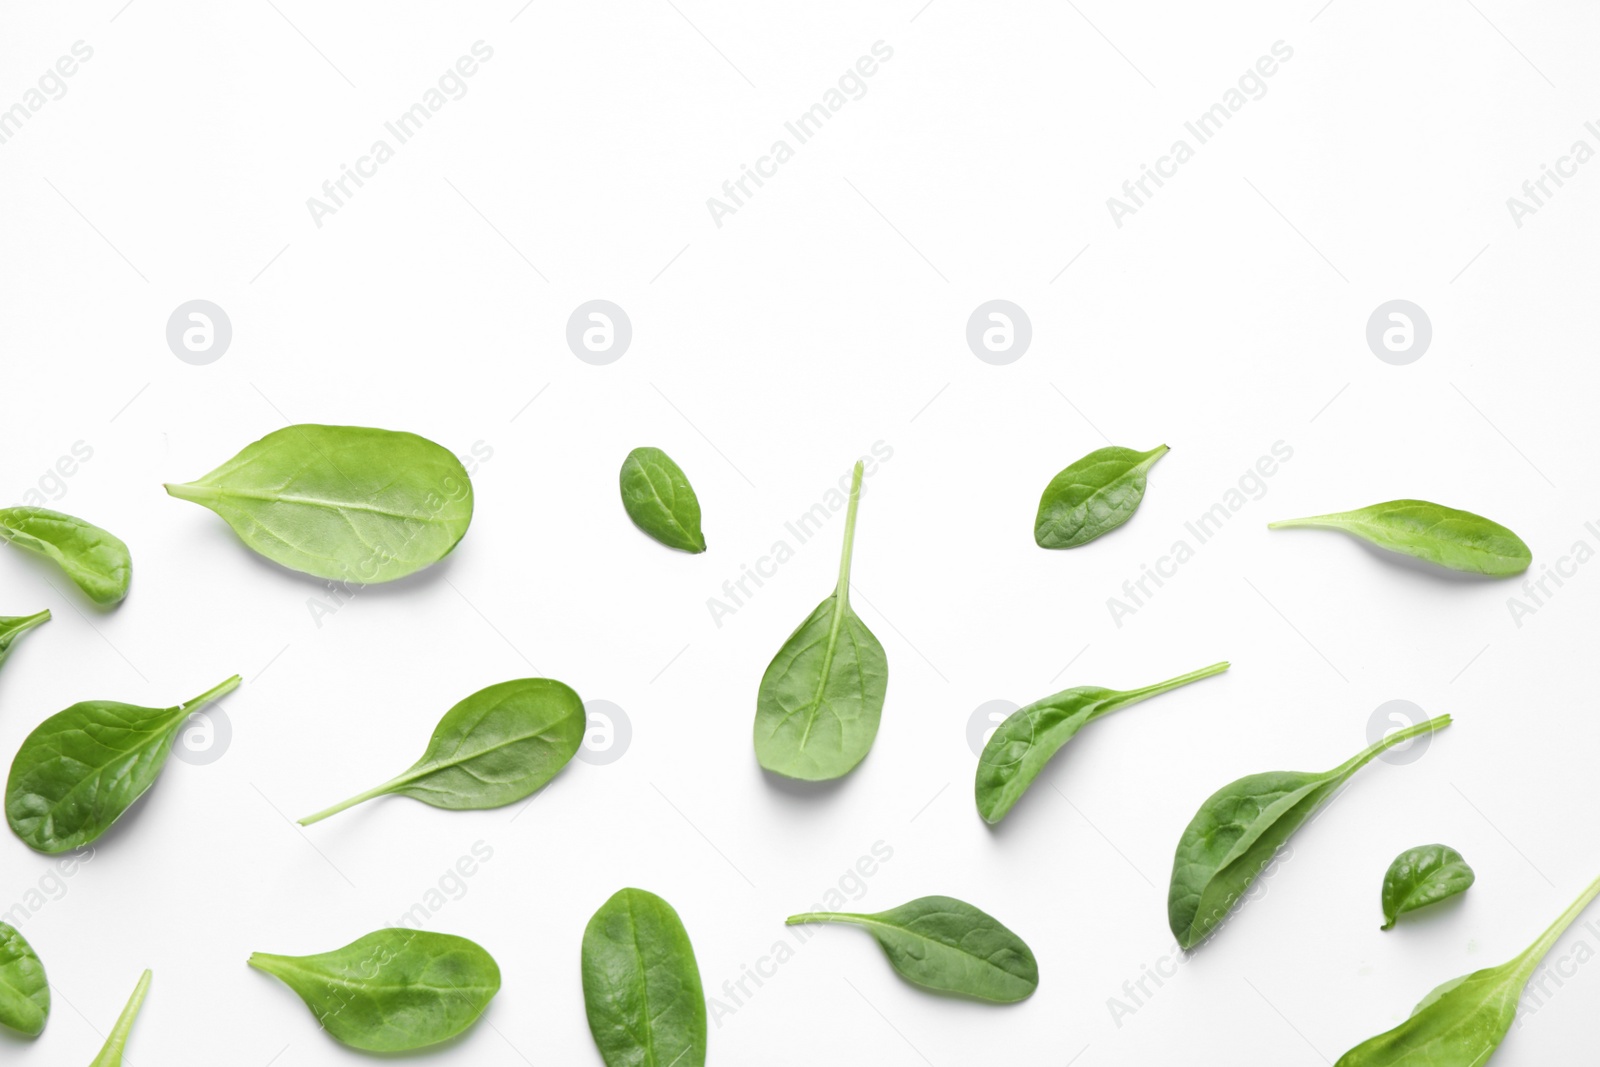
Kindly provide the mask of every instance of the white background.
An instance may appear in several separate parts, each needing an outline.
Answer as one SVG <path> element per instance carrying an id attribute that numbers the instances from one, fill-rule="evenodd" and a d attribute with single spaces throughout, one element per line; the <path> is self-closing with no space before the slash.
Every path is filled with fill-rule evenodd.
<path id="1" fill-rule="evenodd" d="M 678 907 L 714 997 L 880 840 L 893 850 L 856 906 L 871 911 L 934 892 L 970 899 L 1024 935 L 1041 960 L 1039 993 L 1008 1009 L 939 999 L 900 982 L 862 932 L 826 928 L 710 1034 L 712 1064 L 1319 1064 L 1401 1019 L 1433 984 L 1518 953 L 1599 871 L 1591 646 L 1600 567 L 1583 568 L 1518 627 L 1506 605 L 1520 583 L 1455 580 L 1395 563 L 1331 532 L 1267 532 L 1266 521 L 1414 495 L 1489 514 L 1524 536 L 1540 570 L 1594 535 L 1595 166 L 1516 227 L 1504 203 L 1600 114 L 1593 8 L 1477 2 L 1186 5 L 895 3 L 352 4 L 99 1 L 10 7 L 0 17 L 0 107 L 11 106 L 79 39 L 95 54 L 1 151 L 4 499 L 16 503 L 80 440 L 94 450 L 52 505 L 113 529 L 135 554 L 133 593 L 112 613 L 95 611 L 43 562 L 0 553 L 0 614 L 55 613 L 0 670 L 0 751 L 11 753 L 45 716 L 87 697 L 168 706 L 239 672 L 229 749 L 209 766 L 171 760 L 161 781 L 22 928 L 46 960 L 56 1007 L 38 1042 L 0 1038 L 0 1056 L 28 1065 L 88 1062 L 145 966 L 155 981 L 128 1054 L 131 1064 L 333 1065 L 363 1061 L 329 1039 L 287 989 L 244 965 L 250 951 L 321 952 L 399 918 L 480 840 L 494 855 L 430 921 L 492 950 L 506 981 L 483 1024 L 430 1063 L 595 1063 L 577 973 L 583 923 L 617 887 L 642 885 Z M 473 529 L 446 563 L 312 620 L 321 584 L 255 558 L 215 515 L 164 495 L 289 420 L 405 428 L 466 455 L 481 442 Z M 705 606 L 878 440 L 893 448 L 863 496 L 855 559 L 856 605 L 892 664 L 882 729 L 868 760 L 836 789 L 797 792 L 762 776 L 749 739 L 757 685 L 768 659 L 834 582 L 838 519 L 718 628 Z M 1249 771 L 1330 768 L 1364 746 L 1373 709 L 1394 698 L 1457 717 L 1419 762 L 1368 766 L 1242 914 L 1119 1026 L 1107 1001 L 1172 952 L 1164 902 L 1173 846 L 1203 797 Z M 454 813 L 383 799 L 302 832 L 288 821 L 385 779 L 414 761 L 443 710 L 484 684 L 546 674 L 627 710 L 634 739 L 615 764 L 575 763 L 526 809 Z M 972 809 L 968 716 L 991 698 L 1025 702 L 1072 684 L 1134 687 L 1227 657 L 1231 672 L 1098 723 L 1074 742 L 996 833 Z M 1081 551 L 1044 552 L 1030 538 L 1038 492 L 1060 466 L 1107 443 L 1170 447 L 1133 522 Z M 634 531 L 618 504 L 616 468 L 641 443 L 667 449 L 699 490 L 710 552 L 674 554 Z M 1145 208 L 1115 227 L 1105 204 L 1280 39 L 1294 56 Z M 1145 607 L 1116 626 L 1105 603 L 1280 440 L 1294 457 Z M 720 229 L 704 204 L 881 39 L 894 58 Z M 481 39 L 495 54 L 426 128 L 319 229 L 305 205 Z M 1467 898 L 1380 935 L 1379 879 L 1396 852 L 1435 839 L 1460 848 L 1480 874 Z M 1591 1046 L 1600 972 L 1583 968 L 1505 1044 L 1496 1065 L 1564 1063 Z M 594 297 L 627 309 L 635 341 L 616 364 L 588 366 L 565 347 L 568 314 Z M 966 318 L 992 297 L 1026 308 L 1035 340 L 1017 363 L 991 367 L 966 348 Z M 1380 363 L 1363 338 L 1373 308 L 1400 297 L 1427 309 L 1433 346 L 1409 367 Z M 172 309 L 200 297 L 227 309 L 233 346 L 209 367 L 179 362 L 163 336 Z M 52 863 L 0 834 L 0 906 L 23 901 Z"/>

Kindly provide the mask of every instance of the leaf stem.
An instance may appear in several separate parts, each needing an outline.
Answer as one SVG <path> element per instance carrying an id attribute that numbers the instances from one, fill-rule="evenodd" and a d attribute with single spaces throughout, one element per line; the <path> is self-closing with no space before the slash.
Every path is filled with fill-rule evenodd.
<path id="1" fill-rule="evenodd" d="M 152 978 L 152 970 L 146 969 L 140 978 L 122 1013 L 113 1028 L 100 1054 L 90 1067 L 97 1067 L 102 1064 L 120 1064 L 127 1041 L 148 992 Z"/>
<path id="2" fill-rule="evenodd" d="M 848 604 L 849 579 L 853 552 L 853 541 L 864 469 L 863 462 L 858 461 L 853 468 L 852 478 L 838 581 L 836 588 L 836 598 L 840 606 Z"/>
<path id="3" fill-rule="evenodd" d="M 308 826 L 362 803 L 387 793 L 410 778 L 413 772 L 409 769 L 406 773 L 339 803 L 299 820 L 299 825 Z"/>
<path id="4" fill-rule="evenodd" d="M 52 616 L 50 610 L 46 609 L 36 614 L 18 619 L 16 633 L 26 632 L 50 620 Z"/>
<path id="5" fill-rule="evenodd" d="M 238 687 L 242 680 L 240 675 L 234 675 L 202 694 L 180 705 L 180 709 L 186 711 L 193 711 L 207 703 L 217 700 L 231 692 Z"/>
<path id="6" fill-rule="evenodd" d="M 823 912 L 801 913 L 785 919 L 785 925 L 794 925 L 817 922 L 843 922 L 856 923 L 868 921 L 873 917 L 851 913 Z"/>
<path id="7" fill-rule="evenodd" d="M 1600 878 L 1597 878 L 1520 957 L 1530 971 L 1556 943 L 1568 928 L 1600 893 Z"/>
<path id="8" fill-rule="evenodd" d="M 1125 704 L 1140 700 L 1184 686 L 1198 680 L 1221 673 L 1229 669 L 1230 665 L 1229 661 L 1220 661 L 1213 664 L 1155 684 L 1122 693 Z"/>
<path id="9" fill-rule="evenodd" d="M 1359 754 L 1336 769 L 1334 773 L 1342 774 L 1347 776 L 1387 750 L 1418 736 L 1434 732 L 1451 724 L 1452 717 L 1447 713 L 1397 731 L 1384 737 Z"/>
<path id="10" fill-rule="evenodd" d="M 1269 529 L 1275 529 L 1308 526 L 1335 525 L 1337 520 L 1341 519 L 1348 513 L 1329 513 L 1327 514 L 1274 521 L 1267 524 Z"/>

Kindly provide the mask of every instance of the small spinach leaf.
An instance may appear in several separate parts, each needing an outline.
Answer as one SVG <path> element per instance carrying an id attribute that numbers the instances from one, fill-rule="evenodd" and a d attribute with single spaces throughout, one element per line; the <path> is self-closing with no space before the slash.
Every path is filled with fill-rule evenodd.
<path id="1" fill-rule="evenodd" d="M 705 552 L 706 544 L 701 528 L 701 511 L 697 497 L 680 467 L 659 448 L 639 446 L 629 453 L 620 471 L 620 490 L 626 513 L 638 528 L 662 544 L 692 553 Z"/>
<path id="2" fill-rule="evenodd" d="M 705 1067 L 707 1045 L 707 1011 L 701 980 L 691 942 L 676 911 L 663 899 L 642 889 L 626 888 L 613 895 L 588 922 L 582 939 L 582 980 L 589 1027 L 606 1067 Z"/>
<path id="3" fill-rule="evenodd" d="M 1182 949 L 1190 949 L 1209 937 L 1297 829 L 1311 819 L 1357 770 L 1391 747 L 1449 725 L 1450 715 L 1444 715 L 1394 732 L 1340 766 L 1326 772 L 1270 772 L 1246 776 L 1222 788 L 1204 802 L 1184 832 L 1176 851 L 1169 892 L 1169 924 Z"/>
<path id="4" fill-rule="evenodd" d="M 1600 892 L 1600 880 L 1595 881 L 1527 950 L 1502 965 L 1473 972 L 1440 985 L 1424 998 L 1405 1022 L 1356 1046 L 1342 1056 L 1334 1067 L 1479 1067 L 1488 1062 L 1513 1023 L 1523 990 L 1542 960 L 1567 929 Z M 1572 1061 L 1570 1057 L 1551 1054 L 1543 1057 L 1546 1062 Z"/>
<path id="5" fill-rule="evenodd" d="M 1380 929 L 1387 930 L 1395 926 L 1398 916 L 1464 892 L 1475 882 L 1475 873 L 1458 851 L 1441 844 L 1430 844 L 1410 849 L 1400 854 L 1389 867 L 1383 879 L 1381 896 L 1382 908 L 1386 921 Z"/>
<path id="6" fill-rule="evenodd" d="M 552 679 L 521 679 L 491 685 L 463 699 L 442 716 L 422 757 L 406 772 L 381 785 L 299 821 L 307 826 L 365 801 L 387 794 L 408 796 L 438 808 L 461 810 L 499 807 L 527 797 L 551 780 L 573 758 L 581 744 L 588 719 L 581 698 L 570 687 Z"/>
<path id="7" fill-rule="evenodd" d="M 1514 575 L 1526 570 L 1531 561 L 1531 550 L 1512 530 L 1476 514 L 1420 500 L 1401 499 L 1377 504 L 1355 510 L 1269 523 L 1271 529 L 1307 526 L 1341 530 L 1388 550 L 1407 555 L 1450 569 L 1499 577 Z"/>
<path id="8" fill-rule="evenodd" d="M 760 685 L 754 731 L 755 749 L 761 766 L 782 776 L 813 781 L 836 779 L 850 772 L 867 755 L 877 734 L 886 693 L 888 668 L 883 647 L 849 605 L 849 586 L 854 533 L 864 465 L 858 461 L 853 470 L 839 574 L 836 588 L 788 638 L 767 668 Z"/>
<path id="9" fill-rule="evenodd" d="M 123 1067 L 124 1053 L 131 1031 L 146 997 L 152 978 L 152 972 L 147 969 L 142 974 L 131 996 L 101 1051 L 89 1067 Z"/>
<path id="10" fill-rule="evenodd" d="M 47 609 L 32 616 L 20 617 L 0 617 L 0 664 L 4 664 L 17 640 L 28 631 L 50 620 L 51 614 Z"/>
<path id="11" fill-rule="evenodd" d="M 0 921 L 0 1024 L 30 1036 L 39 1036 L 45 1025 L 51 1006 L 50 991 L 44 967 L 36 952 L 20 932 L 8 924 Z"/>
<path id="12" fill-rule="evenodd" d="M 345 1045 L 371 1052 L 406 1052 L 443 1042 L 472 1027 L 501 987 L 501 971 L 492 956 L 478 944 L 461 937 L 402 928 L 389 928 L 366 935 L 342 948 L 317 955 L 293 956 L 254 953 L 248 964 L 277 978 L 299 995 L 324 1029 Z"/>
<path id="13" fill-rule="evenodd" d="M 1042 494 L 1036 518 L 1034 536 L 1039 547 L 1054 549 L 1076 548 L 1097 538 L 1128 521 L 1142 501 L 1150 468 L 1170 450 L 1165 444 L 1146 452 L 1113 446 L 1095 450 L 1066 467 L 1051 480 Z"/>
<path id="14" fill-rule="evenodd" d="M 442 560 L 466 534 L 474 510 L 470 478 L 457 458 L 438 444 L 414 434 L 372 428 L 305 424 L 282 428 L 247 446 L 233 458 L 193 483 L 165 485 L 170 495 L 202 505 L 222 516 L 249 548 L 286 567 L 323 578 L 373 584 L 398 579 Z"/>
<path id="15" fill-rule="evenodd" d="M 1020 937 L 980 909 L 954 898 L 929 895 L 877 914 L 819 912 L 790 916 L 787 925 L 815 922 L 847 923 L 864 927 L 879 943 L 894 969 L 909 981 L 924 988 L 999 1003 L 1015 1003 L 1031 996 L 1038 986 L 1038 967 L 1032 951 Z"/>
<path id="16" fill-rule="evenodd" d="M 76 517 L 38 507 L 0 508 L 0 538 L 25 549 L 45 555 L 59 565 L 76 585 L 97 604 L 110 605 L 121 601 L 127 594 L 131 580 L 131 556 L 125 543 L 107 531 Z"/>
<path id="17" fill-rule="evenodd" d="M 19 838 L 32 849 L 57 854 L 97 840 L 156 780 L 171 752 L 173 742 L 189 716 L 205 704 L 221 698 L 240 684 L 237 674 L 191 701 L 162 710 L 109 701 L 89 701 L 75 704 L 43 721 L 26 739 L 12 763 L 5 796 L 7 822 Z"/>
<path id="18" fill-rule="evenodd" d="M 1115 691 L 1098 687 L 1078 687 L 1067 689 L 1022 708 L 1007 718 L 990 738 L 981 754 L 975 782 L 975 796 L 980 815 L 990 824 L 998 823 L 1013 807 L 1055 755 L 1084 725 L 1109 713 L 1167 691 L 1229 669 L 1226 661 L 1163 682 L 1135 690 Z"/>

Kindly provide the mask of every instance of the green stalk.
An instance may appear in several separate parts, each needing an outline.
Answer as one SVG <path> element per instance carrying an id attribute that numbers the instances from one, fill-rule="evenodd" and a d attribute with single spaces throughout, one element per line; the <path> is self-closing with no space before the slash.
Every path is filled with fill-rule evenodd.
<path id="1" fill-rule="evenodd" d="M 32 629 L 50 620 L 52 616 L 50 611 L 46 609 L 34 615 L 16 618 L 17 628 L 15 632 L 19 634 Z"/>
<path id="2" fill-rule="evenodd" d="M 1118 702 L 1119 707 L 1152 697 L 1228 670 L 1230 666 L 1229 661 L 1221 661 L 1209 666 L 1148 686 L 1124 692 Z"/>
<path id="3" fill-rule="evenodd" d="M 1452 717 L 1447 713 L 1403 729 L 1385 737 L 1334 770 L 1347 777 L 1355 771 L 1384 752 L 1415 737 L 1434 732 L 1451 724 Z"/>
<path id="4" fill-rule="evenodd" d="M 152 978 L 152 971 L 145 969 L 131 996 L 100 1053 L 89 1067 L 122 1067 L 123 1053 L 133 1026 L 147 994 Z"/>
<path id="5" fill-rule="evenodd" d="M 841 606 L 848 604 L 849 579 L 853 552 L 853 541 L 864 469 L 863 463 L 858 460 L 853 469 L 852 478 L 838 581 L 836 588 L 836 599 Z"/>
<path id="6" fill-rule="evenodd" d="M 236 689 L 241 683 L 241 676 L 233 675 L 206 692 L 180 705 L 180 710 L 187 712 L 193 712 L 206 704 L 219 699 Z"/>
<path id="7" fill-rule="evenodd" d="M 388 793 L 394 788 L 407 782 L 413 773 L 409 771 L 380 785 L 318 812 L 298 820 L 300 826 L 308 826 L 362 803 Z"/>
<path id="8" fill-rule="evenodd" d="M 1519 958 L 1522 962 L 1525 970 L 1530 973 L 1539 962 L 1556 943 L 1568 928 L 1600 893 L 1600 878 L 1597 878 L 1569 907 Z"/>

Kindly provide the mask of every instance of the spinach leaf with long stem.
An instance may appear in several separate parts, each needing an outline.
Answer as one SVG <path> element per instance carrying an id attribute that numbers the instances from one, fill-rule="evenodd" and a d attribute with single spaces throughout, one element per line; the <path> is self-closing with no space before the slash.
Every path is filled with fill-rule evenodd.
<path id="1" fill-rule="evenodd" d="M 586 1014 L 593 1039 L 607 1067 L 705 1067 L 707 1045 L 707 1009 L 700 976 L 691 941 L 676 911 L 663 899 L 642 889 L 624 888 L 608 899 L 589 921 L 582 937 L 581 968 Z"/>
<path id="2" fill-rule="evenodd" d="M 44 1028 L 51 1006 L 50 990 L 44 967 L 36 952 L 23 935 L 7 923 L 0 922 L 0 1025 L 30 1036 L 37 1036 Z"/>
<path id="3" fill-rule="evenodd" d="M 893 968 L 907 980 L 924 988 L 999 1003 L 1011 1003 L 1027 999 L 1037 988 L 1039 977 L 1036 959 L 1027 944 L 999 921 L 965 901 L 943 896 L 926 896 L 877 914 L 822 912 L 800 914 L 787 918 L 786 925 L 818 922 L 851 924 L 865 928 L 878 942 Z"/>
<path id="4" fill-rule="evenodd" d="M 192 713 L 236 688 L 241 680 L 237 674 L 190 701 L 162 710 L 109 701 L 89 701 L 75 704 L 45 720 L 25 739 L 11 766 L 5 797 L 7 821 L 16 835 L 31 848 L 48 853 L 64 852 L 95 841 L 155 782 L 170 755 L 175 738 Z"/>
<path id="5" fill-rule="evenodd" d="M 1600 892 L 1600 879 L 1595 880 L 1551 926 L 1522 953 L 1503 964 L 1474 972 L 1439 985 L 1418 1004 L 1409 1018 L 1393 1029 L 1367 1040 L 1344 1054 L 1334 1067 L 1480 1067 L 1489 1061 L 1514 1022 L 1521 994 L 1543 958 Z M 1588 1054 L 1556 1055 L 1554 1050 L 1540 1057 L 1547 1062 L 1582 1062 Z"/>
<path id="6" fill-rule="evenodd" d="M 1348 511 L 1268 523 L 1270 529 L 1310 526 L 1341 530 L 1387 550 L 1415 557 L 1448 569 L 1499 577 L 1515 575 L 1527 569 L 1532 559 L 1530 549 L 1513 531 L 1482 516 L 1422 500 L 1399 499 Z"/>
<path id="7" fill-rule="evenodd" d="M 470 1028 L 482 1015 L 501 986 L 501 971 L 488 951 L 467 938 L 400 927 L 375 931 L 337 950 L 299 957 L 254 952 L 247 963 L 277 978 L 298 994 L 325 1030 L 341 1043 L 366 1051 L 388 1053 L 412 1051 L 445 1041 Z"/>
<path id="8" fill-rule="evenodd" d="M 1099 687 L 1086 686 L 1070 688 L 1023 707 L 1008 717 L 989 739 L 981 755 L 976 774 L 975 793 L 979 814 L 990 824 L 998 823 L 1016 804 L 1053 757 L 1086 724 L 1119 709 L 1229 669 L 1225 661 L 1152 685 L 1128 691 L 1115 691 Z"/>
<path id="9" fill-rule="evenodd" d="M 789 637 L 769 665 L 760 684 L 754 728 L 755 751 L 762 768 L 791 778 L 816 781 L 840 778 L 857 766 L 869 751 L 877 734 L 886 693 L 888 669 L 883 646 L 849 606 L 849 591 L 853 542 L 864 464 L 857 462 L 853 471 L 837 587 Z"/>
<path id="10" fill-rule="evenodd" d="M 125 543 L 110 533 L 79 518 L 43 508 L 25 506 L 0 509 L 0 539 L 45 556 L 60 566 L 70 579 L 98 605 L 113 605 L 126 597 L 131 581 L 131 556 Z"/>
<path id="11" fill-rule="evenodd" d="M 1448 713 L 1392 733 L 1344 763 L 1326 772 L 1270 772 L 1245 776 L 1217 791 L 1203 803 L 1183 834 L 1176 851 L 1169 892 L 1169 921 L 1172 932 L 1183 949 L 1194 948 L 1214 931 L 1291 836 L 1331 799 L 1356 771 L 1387 750 L 1410 739 L 1445 727 L 1452 721 Z"/>
<path id="12" fill-rule="evenodd" d="M 133 1027 L 147 995 L 152 979 L 152 972 L 148 969 L 143 972 L 132 994 L 101 1051 L 89 1067 L 123 1067 L 125 1049 Z"/>
<path id="13" fill-rule="evenodd" d="M 441 718 L 422 757 L 408 770 L 383 784 L 300 820 L 304 827 L 368 800 L 390 794 L 407 796 L 439 808 L 459 810 L 497 808 L 527 797 L 551 780 L 577 754 L 588 722 L 582 700 L 569 686 L 551 679 L 521 679 L 491 685 L 461 700 Z"/>

